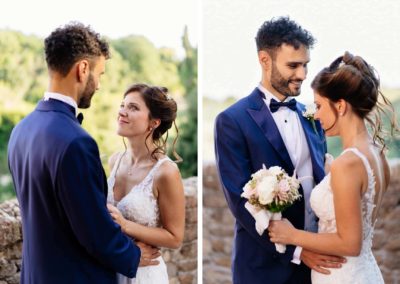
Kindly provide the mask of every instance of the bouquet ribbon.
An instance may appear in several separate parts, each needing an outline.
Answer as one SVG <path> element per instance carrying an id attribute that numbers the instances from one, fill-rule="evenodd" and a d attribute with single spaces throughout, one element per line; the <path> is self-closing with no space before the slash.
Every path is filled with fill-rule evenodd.
<path id="1" fill-rule="evenodd" d="M 281 212 L 275 213 L 263 209 L 259 209 L 252 205 L 248 202 L 245 202 L 245 207 L 255 220 L 255 227 L 258 234 L 261 235 L 268 228 L 270 220 L 281 220 L 282 216 Z M 280 253 L 284 253 L 286 250 L 286 245 L 280 244 L 275 244 L 276 250 Z"/>

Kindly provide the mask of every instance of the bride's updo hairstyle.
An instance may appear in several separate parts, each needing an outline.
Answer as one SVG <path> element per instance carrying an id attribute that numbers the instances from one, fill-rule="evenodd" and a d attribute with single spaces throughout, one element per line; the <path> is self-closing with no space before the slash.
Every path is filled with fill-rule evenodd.
<path id="1" fill-rule="evenodd" d="M 156 154 L 159 153 L 166 154 L 167 141 L 168 137 L 168 130 L 174 125 L 176 132 L 176 136 L 172 145 L 172 152 L 177 162 L 181 162 L 182 160 L 175 150 L 176 142 L 177 141 L 179 132 L 175 122 L 177 114 L 177 105 L 175 101 L 168 93 L 168 89 L 164 87 L 151 86 L 141 83 L 130 86 L 124 93 L 124 98 L 130 93 L 137 92 L 141 95 L 149 111 L 149 119 L 160 119 L 160 125 L 147 135 L 146 141 L 151 135 L 156 148 L 150 155 L 156 160 Z"/>
<path id="2" fill-rule="evenodd" d="M 354 56 L 346 51 L 344 55 L 339 57 L 330 64 L 330 66 L 325 68 L 317 74 L 311 84 L 312 89 L 320 95 L 329 99 L 332 108 L 337 118 L 338 114 L 332 104 L 342 99 L 351 105 L 353 111 L 361 118 L 366 120 L 369 124 L 373 132 L 373 139 L 375 143 L 377 139 L 383 150 L 387 147 L 384 140 L 383 126 L 381 117 L 383 113 L 390 118 L 391 126 L 391 135 L 398 130 L 396 119 L 393 107 L 389 100 L 381 93 L 379 79 L 374 68 L 359 56 Z M 381 101 L 377 100 L 380 96 Z"/>

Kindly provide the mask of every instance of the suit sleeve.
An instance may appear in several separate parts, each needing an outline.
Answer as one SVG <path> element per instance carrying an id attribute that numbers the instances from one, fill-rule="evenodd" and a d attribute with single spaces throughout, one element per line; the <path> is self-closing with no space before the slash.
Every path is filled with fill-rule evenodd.
<path id="1" fill-rule="evenodd" d="M 131 239 L 122 234 L 120 227 L 113 221 L 106 207 L 106 198 L 104 192 L 104 172 L 99 157 L 98 147 L 92 138 L 78 138 L 70 144 L 63 155 L 59 164 L 57 175 L 57 185 L 59 198 L 72 229 L 78 241 L 87 251 L 91 255 L 101 263 L 110 269 L 132 278 L 136 273 L 140 259 L 140 250 Z"/>
<path id="2" fill-rule="evenodd" d="M 288 246 L 285 253 L 281 254 L 276 251 L 274 243 L 270 242 L 267 230 L 260 236 L 255 229 L 255 220 L 244 206 L 247 200 L 240 196 L 243 191 L 243 187 L 251 177 L 252 171 L 252 167 L 250 161 L 249 148 L 252 145 L 247 145 L 243 133 L 234 118 L 230 117 L 227 113 L 223 112 L 217 117 L 215 127 L 215 149 L 217 165 L 225 196 L 229 207 L 237 221 L 254 239 L 261 247 L 265 249 L 267 253 L 279 256 L 283 263 L 288 263 L 292 260 L 294 251 L 294 246 Z"/>

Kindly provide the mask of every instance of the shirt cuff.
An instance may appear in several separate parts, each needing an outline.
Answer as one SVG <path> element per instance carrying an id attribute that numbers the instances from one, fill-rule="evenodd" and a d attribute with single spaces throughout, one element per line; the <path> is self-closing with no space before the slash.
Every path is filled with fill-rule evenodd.
<path id="1" fill-rule="evenodd" d="M 298 266 L 301 262 L 300 257 L 302 251 L 302 247 L 297 246 L 295 249 L 293 256 L 293 260 L 292 258 L 291 262 L 297 264 Z"/>

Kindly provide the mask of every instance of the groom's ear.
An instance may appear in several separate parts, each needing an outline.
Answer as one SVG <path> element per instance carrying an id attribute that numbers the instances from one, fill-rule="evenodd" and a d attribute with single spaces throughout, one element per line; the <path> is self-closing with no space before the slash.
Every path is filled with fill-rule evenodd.
<path id="1" fill-rule="evenodd" d="M 259 62 L 263 69 L 268 70 L 270 67 L 271 57 L 269 53 L 268 52 L 264 50 L 260 50 L 259 52 L 258 50 L 258 56 Z"/>
<path id="2" fill-rule="evenodd" d="M 90 66 L 88 60 L 84 59 L 77 62 L 77 79 L 80 83 L 81 82 L 85 81 L 85 78 L 89 75 L 90 71 Z"/>

